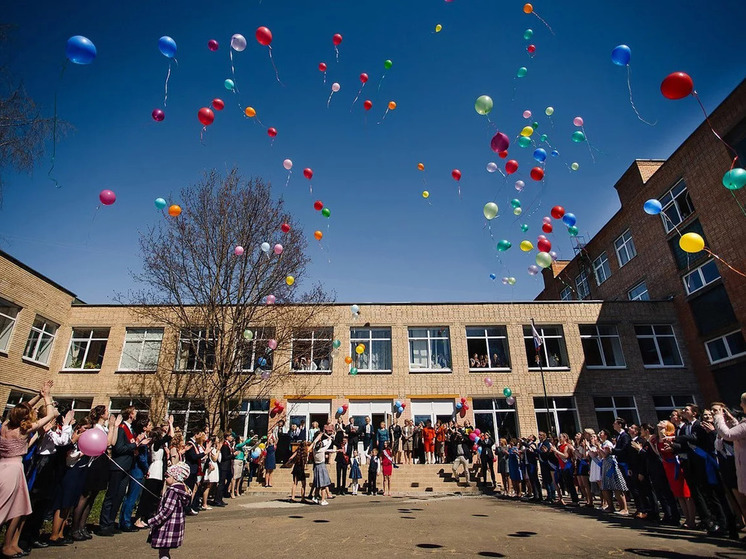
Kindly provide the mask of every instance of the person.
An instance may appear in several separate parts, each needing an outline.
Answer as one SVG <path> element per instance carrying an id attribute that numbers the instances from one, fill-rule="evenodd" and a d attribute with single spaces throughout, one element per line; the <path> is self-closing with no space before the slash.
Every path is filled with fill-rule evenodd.
<path id="1" fill-rule="evenodd" d="M 589 455 L 590 438 L 594 435 L 593 429 L 586 429 L 581 433 L 577 433 L 575 437 L 575 443 L 574 448 L 577 461 L 577 475 L 578 485 L 581 491 L 581 494 L 585 501 L 585 507 L 594 508 L 593 497 L 593 493 L 591 489 L 590 474 L 592 459 Z"/>
<path id="2" fill-rule="evenodd" d="M 463 465 L 464 474 L 466 481 L 466 485 L 470 486 L 470 479 L 469 462 L 468 457 L 471 453 L 469 449 L 467 441 L 460 432 L 456 431 L 450 440 L 453 447 L 452 451 L 455 458 L 452 465 L 453 476 L 457 483 L 459 478 L 458 469 Z"/>
<path id="3" fill-rule="evenodd" d="M 146 438 L 141 439 L 135 452 L 134 460 L 129 473 L 131 482 L 129 485 L 125 498 L 123 501 L 119 519 L 119 529 L 124 532 L 131 532 L 139 530 L 132 525 L 132 516 L 143 487 L 142 483 L 149 469 L 148 454 L 148 446 L 150 442 L 149 436 L 152 426 L 147 413 L 138 413 L 133 426 L 133 433 L 138 436 L 145 433 Z"/>
<path id="4" fill-rule="evenodd" d="M 394 460 L 389 441 L 384 441 L 383 448 L 381 454 L 381 468 L 383 476 L 383 493 L 384 495 L 392 496 L 391 489 L 391 478 L 394 465 Z M 388 486 L 388 494 L 386 491 Z"/>
<path id="5" fill-rule="evenodd" d="M 150 538 L 151 547 L 158 550 L 159 559 L 165 559 L 170 558 L 170 551 L 181 546 L 183 542 L 185 530 L 185 512 L 190 506 L 189 490 L 185 484 L 185 480 L 191 473 L 191 468 L 184 462 L 171 466 L 167 469 L 165 482 L 167 487 L 166 491 L 160 503 L 157 513 L 146 522 L 151 529 Z"/>
<path id="6" fill-rule="evenodd" d="M 501 476 L 503 491 L 504 495 L 508 495 L 510 490 L 509 473 L 508 446 L 506 438 L 499 438 L 499 444 L 496 448 L 496 455 L 498 463 L 498 472 Z"/>
<path id="7" fill-rule="evenodd" d="M 201 505 L 199 511 L 213 510 L 209 500 L 209 496 L 212 489 L 215 488 L 219 480 L 218 460 L 220 454 L 219 449 L 216 444 L 216 439 L 214 436 L 210 438 L 211 447 L 202 461 L 202 466 L 203 476 L 202 483 L 197 485 L 197 493 L 201 495 Z"/>
<path id="8" fill-rule="evenodd" d="M 614 453 L 615 447 L 609 439 L 609 433 L 604 429 L 599 432 L 599 438 L 601 442 L 600 454 L 603 458 L 602 469 L 602 493 L 605 497 L 607 507 L 603 509 L 606 512 L 615 512 L 620 515 L 625 516 L 629 515 L 625 494 L 627 487 L 624 477 L 618 465 L 616 456 Z M 618 511 L 614 511 L 613 505 L 611 499 L 612 491 L 616 498 L 620 508 Z M 622 444 L 629 444 L 628 440 L 624 443 Z M 618 419 L 613 424 L 618 424 Z"/>
<path id="9" fill-rule="evenodd" d="M 598 435 L 591 429 L 588 429 L 589 433 L 588 450 L 588 454 L 590 461 L 590 465 L 589 482 L 591 486 L 595 485 L 598 490 L 602 490 L 602 473 L 603 457 L 600 452 L 600 443 Z M 602 498 L 601 509 L 605 508 L 606 504 L 602 492 Z"/>
<path id="10" fill-rule="evenodd" d="M 305 420 L 301 420 L 298 431 L 298 441 L 307 441 L 307 436 L 308 436 L 306 427 L 306 423 Z"/>
<path id="11" fill-rule="evenodd" d="M 377 495 L 378 492 L 377 487 L 377 476 L 380 471 L 381 462 L 378 456 L 378 451 L 376 447 L 372 448 L 368 457 L 368 476 L 367 495 Z"/>
<path id="12" fill-rule="evenodd" d="M 228 491 L 231 498 L 237 498 L 242 492 L 242 481 L 244 476 L 244 472 L 246 459 L 246 453 L 244 452 L 244 448 L 248 442 L 248 439 L 243 439 L 243 437 L 239 437 L 233 449 L 232 477 Z"/>
<path id="13" fill-rule="evenodd" d="M 539 459 L 538 450 L 536 444 L 536 436 L 530 435 L 524 442 L 524 454 L 526 465 L 526 472 L 531 488 L 531 501 L 542 502 L 543 496 L 541 486 L 539 479 Z"/>
<path id="14" fill-rule="evenodd" d="M 658 453 L 661 458 L 664 471 L 669 487 L 685 516 L 684 528 L 692 529 L 696 528 L 696 508 L 688 485 L 682 470 L 679 456 L 674 452 L 672 445 L 675 438 L 676 427 L 672 422 L 663 420 L 657 424 L 657 441 L 656 445 Z"/>
<path id="15" fill-rule="evenodd" d="M 573 457 L 574 459 L 574 447 L 571 443 L 567 433 L 561 433 L 559 436 L 559 444 L 557 447 L 553 446 L 551 448 L 558 460 L 559 466 L 557 471 L 559 478 L 560 493 L 559 504 L 566 505 L 563 494 L 566 493 L 570 495 L 572 504 L 577 505 L 579 500 L 575 487 L 573 476 L 574 472 Z"/>
<path id="16" fill-rule="evenodd" d="M 352 495 L 358 495 L 359 481 L 363 476 L 360 467 L 360 457 L 359 450 L 355 447 L 353 447 L 352 454 L 350 465 L 350 477 L 352 489 Z"/>
<path id="17" fill-rule="evenodd" d="M 23 457 L 28 451 L 29 443 L 33 441 L 37 431 L 54 420 L 59 414 L 52 401 L 50 393 L 53 381 L 46 381 L 38 393 L 27 402 L 23 402 L 10 410 L 6 419 L 0 428 L 0 526 L 8 522 L 1 553 L 8 557 L 20 557 L 28 554 L 18 545 L 25 518 L 32 512 L 30 499 L 22 461 Z M 38 419 L 34 407 L 42 398 L 44 402 L 44 416 Z"/>
<path id="18" fill-rule="evenodd" d="M 717 402 L 711 405 L 713 417 L 713 423 L 722 442 L 720 446 L 725 449 L 728 442 L 732 444 L 731 454 L 728 458 L 726 468 L 722 468 L 724 479 L 729 478 L 726 483 L 743 517 L 746 510 L 746 416 L 738 421 L 722 403 Z M 741 410 L 746 414 L 746 393 L 742 393 L 740 400 Z"/>
<path id="19" fill-rule="evenodd" d="M 487 485 L 487 471 L 489 471 L 492 481 L 492 486 L 496 487 L 495 471 L 494 468 L 495 456 L 493 450 L 494 443 L 491 438 L 490 434 L 487 432 L 482 432 L 478 443 L 481 450 L 481 476 L 483 485 Z"/>
<path id="20" fill-rule="evenodd" d="M 412 464 L 413 442 L 413 433 L 414 429 L 412 424 L 412 420 L 406 418 L 402 432 L 402 447 L 404 454 L 404 464 Z"/>
<path id="21" fill-rule="evenodd" d="M 347 469 L 350 461 L 351 449 L 347 436 L 344 436 L 341 443 L 337 448 L 335 457 L 336 471 L 336 491 L 337 495 L 342 495 L 346 493 L 346 487 Z"/>
<path id="22" fill-rule="evenodd" d="M 314 421 L 311 423 L 311 427 L 308 432 L 308 441 L 311 442 L 314 440 L 319 431 L 319 426 L 318 422 Z"/>
<path id="23" fill-rule="evenodd" d="M 234 441 L 236 437 L 232 431 L 227 431 L 224 436 L 224 439 L 220 449 L 218 464 L 219 481 L 215 491 L 215 505 L 221 507 L 227 504 L 224 500 L 227 496 L 229 499 L 232 495 L 227 491 L 230 487 L 232 481 L 233 475 Z"/>
<path id="24" fill-rule="evenodd" d="M 291 423 L 290 425 L 290 429 L 289 434 L 291 442 L 292 443 L 298 442 L 300 438 L 300 433 L 298 427 L 295 423 Z"/>
<path id="25" fill-rule="evenodd" d="M 167 468 L 166 452 L 174 431 L 173 422 L 174 418 L 171 414 L 167 424 L 151 430 L 150 435 L 151 441 L 149 447 L 149 465 L 146 477 L 143 484 L 144 488 L 137 510 L 138 518 L 134 525 L 138 530 L 147 528 L 146 521 L 155 514 L 165 481 L 164 475 Z"/>
<path id="26" fill-rule="evenodd" d="M 302 502 L 306 502 L 305 492 L 306 490 L 306 479 L 307 475 L 305 469 L 308 458 L 308 442 L 303 440 L 290 457 L 288 461 L 292 466 L 292 472 L 293 484 L 291 491 L 290 502 L 294 501 L 295 497 L 296 488 L 299 482 L 301 485 L 301 496 Z"/>
<path id="27" fill-rule="evenodd" d="M 379 456 L 383 449 L 384 442 L 388 442 L 390 439 L 390 435 L 386 425 L 385 421 L 381 421 L 379 428 L 376 432 L 376 445 L 379 450 Z"/>
<path id="28" fill-rule="evenodd" d="M 414 463 L 425 464 L 425 456 L 422 436 L 424 425 L 421 421 L 413 428 L 413 459 Z"/>
<path id="29" fill-rule="evenodd" d="M 291 454 L 291 441 L 289 433 L 284 430 L 285 422 L 284 418 L 279 420 L 275 435 L 276 461 L 282 464 L 285 463 Z"/>
<path id="30" fill-rule="evenodd" d="M 277 445 L 277 441 L 274 436 L 274 434 L 270 434 L 267 441 L 265 449 L 266 453 L 264 465 L 265 473 L 265 482 L 264 487 L 272 487 L 272 477 L 273 473 L 276 468 L 277 458 L 276 451 Z"/>
<path id="31" fill-rule="evenodd" d="M 435 463 L 445 463 L 445 455 L 446 427 L 441 420 L 437 420 L 435 429 L 436 433 L 435 438 Z"/>
<path id="32" fill-rule="evenodd" d="M 359 434 L 359 430 L 354 421 L 354 417 L 350 417 L 348 426 L 346 428 L 346 433 L 350 445 L 353 450 L 359 449 L 358 448 Z"/>
<path id="33" fill-rule="evenodd" d="M 326 459 L 327 455 L 333 452 L 329 450 L 333 441 L 333 427 L 331 423 L 327 423 L 322 431 L 317 435 L 312 444 L 314 465 L 313 470 L 314 473 L 313 486 L 314 493 L 313 502 L 324 506 L 328 505 L 329 489 L 331 482 L 326 465 Z"/>
<path id="34" fill-rule="evenodd" d="M 425 464 L 435 464 L 435 459 L 434 453 L 435 451 L 435 444 L 436 432 L 432 425 L 432 421 L 428 419 L 422 431 L 423 444 L 425 456 Z"/>
<path id="35" fill-rule="evenodd" d="M 657 442 L 656 429 L 649 424 L 643 423 L 640 427 L 640 436 L 642 443 L 633 442 L 633 447 L 638 447 L 642 458 L 642 470 L 638 476 L 640 487 L 641 498 L 647 510 L 646 518 L 655 522 L 660 522 L 659 510 L 663 511 L 663 524 L 679 527 L 680 515 L 675 499 L 668 482 L 661 457 L 657 449 Z"/>
<path id="36" fill-rule="evenodd" d="M 511 491 L 510 496 L 517 499 L 521 497 L 521 483 L 523 480 L 523 473 L 519 464 L 521 452 L 518 448 L 516 439 L 512 439 L 508 447 L 508 464 L 509 476 L 511 483 Z"/>
<path id="37" fill-rule="evenodd" d="M 394 464 L 395 463 L 399 464 L 402 462 L 401 457 L 402 452 L 401 449 L 402 427 L 398 423 L 397 419 L 395 417 L 393 423 L 390 430 L 390 437 L 392 454 L 395 460 Z"/>
<path id="38" fill-rule="evenodd" d="M 189 476 L 185 480 L 186 485 L 192 495 L 192 506 L 185 512 L 189 515 L 194 515 L 198 514 L 200 506 L 198 484 L 203 474 L 203 469 L 202 465 L 205 458 L 206 454 L 210 452 L 212 444 L 209 440 L 205 443 L 207 436 L 203 430 L 198 430 L 190 439 L 187 445 L 184 454 L 184 459 L 190 470 Z"/>

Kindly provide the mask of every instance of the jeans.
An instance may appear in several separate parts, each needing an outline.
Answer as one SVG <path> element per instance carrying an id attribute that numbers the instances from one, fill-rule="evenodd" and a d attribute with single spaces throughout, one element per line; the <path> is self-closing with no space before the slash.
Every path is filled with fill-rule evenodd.
<path id="1" fill-rule="evenodd" d="M 127 527 L 131 527 L 131 521 L 134 510 L 143 488 L 136 482 L 142 483 L 144 476 L 142 471 L 138 469 L 131 471 L 130 474 L 135 481 L 132 481 L 129 485 L 128 490 L 121 509 L 119 524 L 120 528 Z"/>
<path id="2" fill-rule="evenodd" d="M 462 455 L 456 457 L 453 463 L 452 468 L 453 476 L 456 477 L 456 481 L 458 481 L 457 473 L 459 466 L 463 465 L 466 479 L 466 483 L 470 483 L 470 478 L 469 463 L 467 459 Z M 493 482 L 494 480 L 494 471 L 493 473 Z"/>
<path id="3" fill-rule="evenodd" d="M 129 478 L 126 473 L 120 470 L 110 471 L 109 483 L 103 503 L 101 511 L 99 524 L 101 529 L 109 529 L 113 527 L 118 511 L 126 494 L 129 483 Z"/>

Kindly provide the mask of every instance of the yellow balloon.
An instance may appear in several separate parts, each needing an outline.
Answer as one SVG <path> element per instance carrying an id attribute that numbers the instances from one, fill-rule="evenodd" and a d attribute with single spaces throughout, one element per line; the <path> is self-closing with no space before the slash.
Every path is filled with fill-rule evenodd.
<path id="1" fill-rule="evenodd" d="M 266 447 L 267 446 L 263 443 L 261 443 L 257 446 L 262 450 L 264 450 Z"/>
<path id="2" fill-rule="evenodd" d="M 514 215 L 519 216 L 522 214 L 522 209 L 521 207 L 517 207 L 513 209 L 513 211 Z"/>
<path id="3" fill-rule="evenodd" d="M 296 279 L 292 276 L 287 276 L 285 281 L 288 286 L 292 286 L 294 284 L 295 280 Z"/>
<path id="4" fill-rule="evenodd" d="M 394 101 L 390 101 L 388 104 L 388 109 L 393 111 L 394 110 L 396 109 L 397 105 Z"/>
<path id="5" fill-rule="evenodd" d="M 355 350 L 358 355 L 359 353 L 359 355 L 365 352 L 365 347 L 363 344 L 359 344 L 356 348 Z"/>
<path id="6" fill-rule="evenodd" d="M 441 24 L 437 24 L 435 27 L 435 32 L 438 33 L 442 30 L 442 26 Z"/>
<path id="7" fill-rule="evenodd" d="M 688 253 L 695 253 L 699 252 L 704 249 L 705 243 L 703 238 L 697 233 L 690 232 L 684 234 L 679 240 L 679 245 L 681 249 Z"/>
<path id="8" fill-rule="evenodd" d="M 422 197 L 426 199 L 430 196 L 429 191 L 426 190 L 422 192 Z"/>
<path id="9" fill-rule="evenodd" d="M 250 107 L 246 107 L 245 112 L 246 116 L 252 118 L 256 116 L 256 112 L 254 108 L 249 106 Z"/>
<path id="10" fill-rule="evenodd" d="M 530 252 L 533 248 L 533 244 L 529 241 L 527 240 L 523 240 L 520 244 L 520 249 L 525 252 Z"/>
<path id="11" fill-rule="evenodd" d="M 520 134 L 522 136 L 529 137 L 533 134 L 534 130 L 532 126 L 528 126 L 524 127 Z"/>

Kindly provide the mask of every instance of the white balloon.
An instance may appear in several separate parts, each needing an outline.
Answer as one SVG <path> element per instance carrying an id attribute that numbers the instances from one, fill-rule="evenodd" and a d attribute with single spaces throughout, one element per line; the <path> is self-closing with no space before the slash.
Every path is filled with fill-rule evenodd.
<path id="1" fill-rule="evenodd" d="M 498 168 L 497 164 L 493 162 L 489 162 L 486 167 L 487 171 L 491 173 L 494 173 Z"/>
<path id="2" fill-rule="evenodd" d="M 515 182 L 515 189 L 520 192 L 521 191 L 524 189 L 525 185 L 524 181 L 520 180 L 519 180 Z"/>
<path id="3" fill-rule="evenodd" d="M 287 170 L 291 170 L 293 166 L 293 163 L 291 159 L 285 159 L 283 162 L 283 167 Z"/>
<path id="4" fill-rule="evenodd" d="M 246 48 L 247 44 L 246 38 L 240 34 L 234 34 L 231 39 L 230 45 L 235 51 L 240 52 Z"/>
<path id="5" fill-rule="evenodd" d="M 266 253 L 268 253 L 270 249 L 271 248 L 269 243 L 267 242 L 263 242 L 261 245 L 261 250 Z"/>
<path id="6" fill-rule="evenodd" d="M 336 82 L 332 84 L 331 88 L 333 92 L 338 92 L 340 89 L 340 84 Z"/>

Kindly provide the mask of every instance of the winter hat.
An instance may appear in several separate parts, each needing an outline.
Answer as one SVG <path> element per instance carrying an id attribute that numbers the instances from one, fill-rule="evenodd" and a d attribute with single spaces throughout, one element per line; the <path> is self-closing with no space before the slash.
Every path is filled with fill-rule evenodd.
<path id="1" fill-rule="evenodd" d="M 190 472 L 189 467 L 186 463 L 180 462 L 168 468 L 166 474 L 178 482 L 182 482 L 188 477 Z"/>

